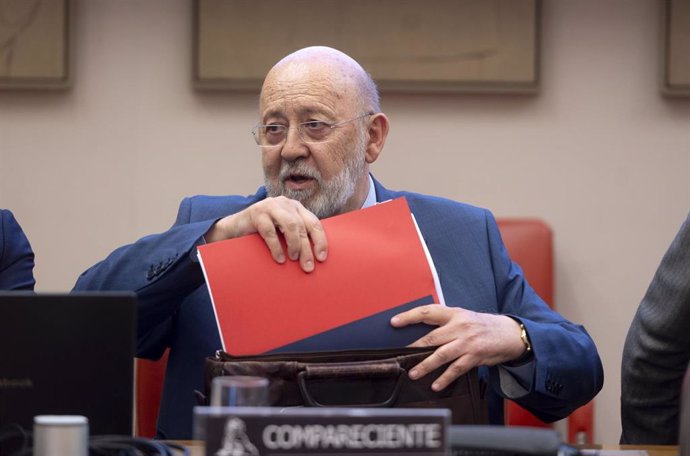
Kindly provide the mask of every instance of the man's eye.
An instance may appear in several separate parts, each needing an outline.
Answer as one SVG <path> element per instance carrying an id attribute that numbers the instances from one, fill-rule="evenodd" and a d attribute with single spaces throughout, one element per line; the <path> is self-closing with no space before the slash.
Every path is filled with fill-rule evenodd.
<path id="1" fill-rule="evenodd" d="M 285 127 L 281 125 L 265 125 L 264 129 L 267 135 L 268 134 L 274 135 L 283 133 L 285 131 Z"/>
<path id="2" fill-rule="evenodd" d="M 326 130 L 329 126 L 330 125 L 325 122 L 319 121 L 310 121 L 302 124 L 305 129 L 310 132 L 318 132 Z"/>

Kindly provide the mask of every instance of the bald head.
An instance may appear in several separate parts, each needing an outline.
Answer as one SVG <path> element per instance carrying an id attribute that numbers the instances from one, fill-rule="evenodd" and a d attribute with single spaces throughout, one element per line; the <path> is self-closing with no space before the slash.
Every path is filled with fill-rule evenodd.
<path id="1" fill-rule="evenodd" d="M 292 84 L 298 81 L 306 86 L 315 84 L 322 85 L 329 85 L 342 97 L 351 98 L 350 102 L 354 101 L 361 112 L 380 112 L 380 103 L 377 88 L 371 76 L 363 69 L 359 63 L 346 54 L 333 48 L 322 46 L 314 46 L 301 49 L 290 54 L 282 59 L 270 70 L 265 79 L 261 95 L 262 103 L 266 89 L 275 85 Z"/>

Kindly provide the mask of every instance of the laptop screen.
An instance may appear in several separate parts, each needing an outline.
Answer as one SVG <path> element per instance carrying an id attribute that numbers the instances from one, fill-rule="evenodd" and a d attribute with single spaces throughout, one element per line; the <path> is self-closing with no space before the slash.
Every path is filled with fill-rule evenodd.
<path id="1" fill-rule="evenodd" d="M 136 316 L 136 295 L 129 293 L 44 294 L 0 292 L 0 428 L 16 424 L 28 430 L 32 429 L 34 415 L 83 415 L 88 418 L 90 435 L 114 434 L 131 435 L 133 426 L 133 392 Z"/>

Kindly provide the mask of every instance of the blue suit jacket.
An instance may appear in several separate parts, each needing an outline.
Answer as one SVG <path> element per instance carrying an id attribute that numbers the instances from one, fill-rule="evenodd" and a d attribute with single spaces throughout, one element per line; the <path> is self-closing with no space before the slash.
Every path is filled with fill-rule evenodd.
<path id="1" fill-rule="evenodd" d="M 515 315 L 526 325 L 534 351 L 534 361 L 530 366 L 527 393 L 517 401 L 545 420 L 552 421 L 564 417 L 577 407 L 589 401 L 603 386 L 603 371 L 595 345 L 583 328 L 568 321 L 548 308 L 527 283 L 519 267 L 510 260 L 503 245 L 495 220 L 489 211 L 445 199 L 406 192 L 391 192 L 375 181 L 377 200 L 381 201 L 404 196 L 414 214 L 437 269 L 447 306 L 458 306 L 481 312 Z M 203 241 L 202 237 L 217 219 L 244 209 L 267 196 L 263 186 L 252 196 L 198 196 L 182 200 L 175 224 L 166 232 L 145 237 L 133 244 L 119 248 L 106 259 L 82 274 L 76 285 L 76 290 L 135 290 L 140 298 L 138 356 L 157 359 L 168 346 L 170 351 L 158 425 L 159 438 L 190 439 L 192 426 L 193 389 L 202 390 L 203 360 L 221 346 L 210 301 L 201 270 L 196 260 L 196 246 Z M 498 395 L 504 394 L 498 386 L 498 369 L 492 367 L 492 421 L 502 423 L 502 402 Z"/>
<path id="2" fill-rule="evenodd" d="M 34 254 L 27 238 L 10 210 L 0 209 L 0 290 L 33 290 L 35 283 L 33 275 L 34 259 Z"/>

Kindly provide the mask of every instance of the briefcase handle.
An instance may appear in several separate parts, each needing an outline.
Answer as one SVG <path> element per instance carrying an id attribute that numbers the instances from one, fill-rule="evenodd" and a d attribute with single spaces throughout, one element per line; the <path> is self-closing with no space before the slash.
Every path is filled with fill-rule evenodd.
<path id="1" fill-rule="evenodd" d="M 318 380 L 342 378 L 395 378 L 395 383 L 391 392 L 387 399 L 381 402 L 362 404 L 347 404 L 346 407 L 390 407 L 394 405 L 399 395 L 403 378 L 406 372 L 395 360 L 380 361 L 324 364 L 305 364 L 304 369 L 299 372 L 297 378 L 300 391 L 306 404 L 313 407 L 337 407 L 337 404 L 324 404 L 316 400 L 309 391 L 308 380 Z"/>

